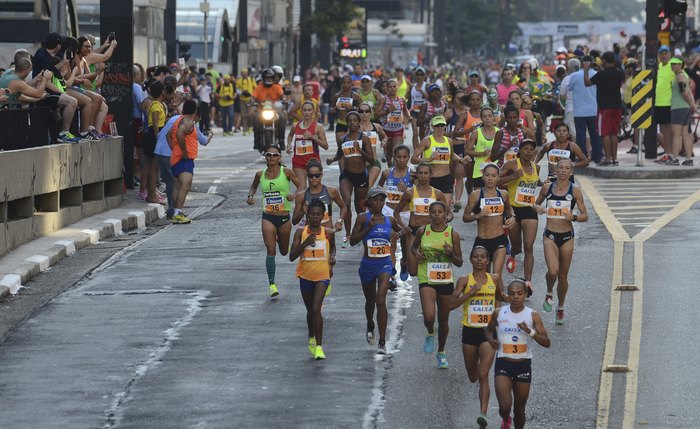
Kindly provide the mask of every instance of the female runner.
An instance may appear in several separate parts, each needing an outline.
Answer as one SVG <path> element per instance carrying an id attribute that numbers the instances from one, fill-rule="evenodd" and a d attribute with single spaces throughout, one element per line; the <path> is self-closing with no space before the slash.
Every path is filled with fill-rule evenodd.
<path id="1" fill-rule="evenodd" d="M 317 360 L 325 359 L 325 354 L 322 347 L 323 324 L 322 307 L 323 301 L 332 276 L 332 268 L 336 262 L 335 231 L 330 228 L 323 227 L 321 223 L 325 212 L 325 205 L 320 199 L 313 199 L 309 205 L 307 215 L 307 225 L 302 229 L 298 229 L 295 233 L 289 257 L 292 262 L 300 257 L 297 267 L 296 274 L 299 279 L 301 292 L 307 311 L 308 345 L 310 353 Z"/>
<path id="2" fill-rule="evenodd" d="M 297 190 L 302 189 L 302 185 L 293 170 L 282 166 L 281 161 L 281 152 L 279 146 L 273 144 L 267 146 L 264 150 L 264 157 L 267 164 L 266 168 L 256 173 L 247 197 L 247 205 L 253 205 L 256 192 L 259 184 L 261 186 L 262 196 L 262 207 L 263 211 L 261 228 L 264 242 L 267 252 L 265 264 L 269 282 L 269 294 L 271 298 L 278 296 L 279 292 L 275 282 L 275 273 L 276 269 L 275 260 L 276 251 L 274 247 L 277 243 L 281 255 L 286 255 L 289 249 L 289 241 L 291 229 L 290 216 L 291 202 L 295 197 L 290 188 L 291 181 Z"/>
<path id="3" fill-rule="evenodd" d="M 454 291 L 454 282 L 452 264 L 460 268 L 463 262 L 459 235 L 452 227 L 447 225 L 447 216 L 450 212 L 443 201 L 435 201 L 429 205 L 430 223 L 418 229 L 411 248 L 412 253 L 418 263 L 418 273 L 419 287 L 424 324 L 427 330 L 423 347 L 424 353 L 431 353 L 435 351 L 435 334 L 436 304 L 437 306 L 438 332 L 438 341 L 437 356 L 438 368 L 444 369 L 448 367 L 447 355 L 445 351 L 445 346 L 449 331 L 449 319 L 451 295 Z"/>
<path id="4" fill-rule="evenodd" d="M 564 307 L 568 286 L 568 273 L 574 252 L 574 235 L 573 222 L 585 222 L 589 219 L 581 190 L 569 181 L 573 168 L 572 161 L 566 157 L 557 162 L 557 176 L 556 181 L 543 185 L 536 202 L 535 208 L 539 214 L 547 213 L 547 221 L 543 236 L 545 260 L 548 268 L 546 276 L 547 286 L 547 291 L 543 305 L 544 311 L 552 312 L 553 292 L 554 283 L 557 283 L 558 306 L 555 320 L 555 324 L 563 324 L 565 320 Z M 573 210 L 578 205 L 578 214 L 574 214 Z M 546 206 L 542 206 L 546 199 Z"/>
<path id="5" fill-rule="evenodd" d="M 388 314 L 386 304 L 386 297 L 393 268 L 392 259 L 392 243 L 396 242 L 400 235 L 405 233 L 398 225 L 394 218 L 383 214 L 383 210 L 388 193 L 378 185 L 369 190 L 367 200 L 369 211 L 358 215 L 350 240 L 352 246 L 362 241 L 364 245 L 364 251 L 359 270 L 359 274 L 365 299 L 365 310 L 367 322 L 366 339 L 370 344 L 374 344 L 374 310 L 376 305 L 379 330 L 378 354 L 386 354 L 386 333 Z"/>
<path id="6" fill-rule="evenodd" d="M 336 142 L 340 145 L 341 140 L 348 130 L 346 118 L 347 112 L 354 111 L 354 107 L 360 104 L 362 100 L 357 93 L 353 92 L 353 86 L 351 77 L 346 75 L 341 78 L 341 89 L 338 93 L 334 94 L 331 103 L 330 113 L 336 115 L 336 125 L 335 132 Z M 341 170 L 343 166 L 341 163 Z"/>
<path id="7" fill-rule="evenodd" d="M 474 247 L 479 246 L 487 248 L 489 259 L 493 265 L 487 268 L 501 277 L 506 257 L 506 250 L 508 243 L 508 236 L 504 232 L 504 228 L 511 228 L 515 222 L 514 216 L 507 191 L 496 189 L 500 174 L 497 165 L 490 163 L 485 165 L 483 172 L 484 187 L 479 190 L 474 190 L 469 197 L 467 206 L 463 215 L 463 221 L 467 223 L 477 221 L 478 234 L 474 242 Z"/>
<path id="8" fill-rule="evenodd" d="M 490 159 L 498 163 L 500 168 L 506 162 L 512 161 L 516 158 L 520 143 L 526 138 L 534 138 L 534 135 L 528 135 L 529 130 L 523 127 L 519 122 L 519 110 L 513 105 L 509 105 L 504 110 L 504 114 L 505 120 L 502 129 L 502 136 L 499 145 L 494 144 L 491 153 Z"/>
<path id="9" fill-rule="evenodd" d="M 511 246 L 511 252 L 508 264 L 515 269 L 515 256 L 520 253 L 524 246 L 524 275 L 529 297 L 533 291 L 531 282 L 534 263 L 533 245 L 536 238 L 538 223 L 537 214 L 533 207 L 536 199 L 537 187 L 540 183 L 539 174 L 539 166 L 533 162 L 535 154 L 535 141 L 528 139 L 521 142 L 517 158 L 506 163 L 501 170 L 501 176 L 497 185 L 507 184 L 507 188 L 511 206 L 513 206 L 515 222 L 509 229 L 509 235 Z"/>
<path id="10" fill-rule="evenodd" d="M 501 429 L 510 429 L 513 420 L 516 429 L 521 429 L 525 427 L 526 419 L 525 408 L 529 396 L 532 377 L 532 368 L 531 364 L 533 340 L 540 345 L 546 348 L 550 348 L 550 340 L 539 313 L 524 305 L 527 294 L 527 288 L 523 281 L 518 279 L 511 282 L 507 289 L 509 304 L 495 310 L 485 330 L 485 335 L 494 350 L 497 350 L 494 374 L 496 395 L 499 403 L 499 414 L 502 419 Z M 494 339 L 494 331 L 497 331 L 497 339 Z M 513 409 L 513 418 L 509 415 Z"/>
<path id="11" fill-rule="evenodd" d="M 518 90 L 513 90 L 508 96 L 508 102 L 518 108 L 520 113 L 518 123 L 524 127 L 527 136 L 535 136 L 535 122 L 533 114 L 530 110 L 524 109 L 522 105 L 523 99 L 521 92 Z"/>
<path id="12" fill-rule="evenodd" d="M 387 138 L 387 142 L 385 148 L 385 154 L 388 166 L 392 166 L 392 161 L 393 147 L 397 146 L 403 143 L 405 130 L 407 122 L 410 118 L 410 114 L 406 106 L 405 100 L 397 95 L 397 91 L 398 85 L 396 80 L 392 79 L 388 81 L 387 90 L 388 92 L 385 98 L 384 109 L 381 113 L 383 130 L 385 131 Z M 375 111 L 377 118 L 381 116 Z"/>
<path id="13" fill-rule="evenodd" d="M 546 156 L 548 163 L 548 181 L 554 181 L 557 176 L 557 164 L 560 159 L 571 159 L 573 168 L 583 168 L 588 166 L 590 162 L 579 146 L 570 140 L 570 131 L 568 127 L 565 123 L 560 123 L 555 130 L 555 134 L 556 140 L 544 145 L 537 155 L 534 163 L 538 164 L 540 160 Z M 569 178 L 573 184 L 574 180 L 573 170 Z"/>
<path id="14" fill-rule="evenodd" d="M 323 173 L 323 167 L 319 160 L 313 159 L 306 164 L 306 175 L 308 179 L 309 185 L 303 192 L 298 192 L 295 197 L 295 205 L 292 217 L 292 223 L 295 225 L 301 222 L 308 211 L 309 204 L 314 199 L 319 199 L 325 204 L 325 210 L 321 225 L 339 232 L 346 224 L 347 235 L 350 235 L 350 221 L 348 217 L 350 213 L 339 192 L 336 188 L 329 186 L 323 185 L 322 181 Z M 340 211 L 338 219 L 333 224 L 333 202 L 337 205 Z"/>
<path id="15" fill-rule="evenodd" d="M 446 118 L 448 122 L 448 135 L 453 141 L 453 149 L 456 155 L 465 158 L 465 145 L 472 132 L 475 132 L 481 122 L 480 111 L 481 99 L 478 92 L 473 93 L 465 96 L 462 90 L 458 90 L 455 94 L 453 101 L 453 110 L 447 112 Z M 464 179 L 467 178 L 466 185 L 468 196 L 472 189 L 472 183 L 471 172 L 473 168 L 473 164 L 471 161 L 465 164 L 451 163 L 451 169 L 455 178 L 454 207 L 454 211 L 457 212 L 461 209 L 461 200 L 465 185 Z"/>
<path id="16" fill-rule="evenodd" d="M 315 120 L 315 105 L 310 101 L 305 101 L 301 107 L 303 119 L 299 122 L 292 126 L 287 138 L 287 154 L 293 154 L 292 161 L 293 170 L 304 187 L 308 186 L 306 174 L 306 164 L 312 159 L 320 160 L 319 147 L 325 150 L 329 147 L 323 126 Z"/>
<path id="17" fill-rule="evenodd" d="M 489 260 L 489 252 L 485 247 L 477 245 L 471 250 L 470 259 L 473 270 L 469 275 L 460 277 L 457 282 L 455 290 L 451 298 L 450 306 L 451 310 L 463 306 L 462 333 L 462 346 L 465 365 L 470 382 L 474 383 L 479 380 L 480 415 L 477 419 L 477 424 L 481 427 L 486 427 L 488 423 L 487 416 L 490 393 L 488 378 L 489 372 L 495 356 L 495 352 L 487 340 L 483 328 L 487 326 L 495 308 L 498 308 L 503 300 L 501 277 L 497 274 L 488 273 Z"/>
<path id="18" fill-rule="evenodd" d="M 465 152 L 474 159 L 474 164 L 472 174 L 474 188 L 482 188 L 484 185 L 482 177 L 482 173 L 483 165 L 489 161 L 492 149 L 495 142 L 501 141 L 502 131 L 494 125 L 494 118 L 493 109 L 486 107 L 481 110 L 482 125 L 472 134 L 467 142 Z"/>
<path id="19" fill-rule="evenodd" d="M 370 118 L 373 110 L 370 104 L 365 101 L 358 106 L 358 112 L 361 118 L 360 127 L 361 131 L 369 138 L 371 145 L 374 160 L 372 163 L 367 165 L 368 173 L 369 186 L 372 187 L 381 173 L 381 164 L 377 149 L 380 143 L 383 149 L 386 145 L 387 137 L 381 125 L 371 122 Z"/>

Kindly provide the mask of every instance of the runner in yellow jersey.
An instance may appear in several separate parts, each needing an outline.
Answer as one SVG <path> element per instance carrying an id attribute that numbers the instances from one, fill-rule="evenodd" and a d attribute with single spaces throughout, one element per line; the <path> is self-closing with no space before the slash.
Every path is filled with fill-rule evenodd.
<path id="1" fill-rule="evenodd" d="M 487 416 L 490 393 L 488 378 L 490 369 L 493 363 L 495 352 L 488 342 L 483 328 L 487 326 L 494 310 L 499 307 L 503 299 L 501 277 L 497 274 L 487 272 L 489 265 L 489 252 L 485 247 L 478 245 L 471 250 L 470 259 L 473 270 L 470 274 L 459 278 L 454 292 L 451 297 L 450 308 L 453 310 L 459 307 L 463 307 L 462 332 L 462 346 L 465 366 L 469 380 L 473 383 L 479 382 L 480 415 L 477 420 L 480 427 L 486 427 L 488 423 Z"/>
<path id="2" fill-rule="evenodd" d="M 290 262 L 300 258 L 297 268 L 296 274 L 299 279 L 301 292 L 307 312 L 308 343 L 309 351 L 316 360 L 326 359 L 322 344 L 323 326 L 322 305 L 332 274 L 332 268 L 335 263 L 336 252 L 334 235 L 335 231 L 331 228 L 322 227 L 321 223 L 325 212 L 325 205 L 320 199 L 313 199 L 309 205 L 307 212 L 307 225 L 302 229 L 297 230 L 294 237 L 289 257 Z"/>

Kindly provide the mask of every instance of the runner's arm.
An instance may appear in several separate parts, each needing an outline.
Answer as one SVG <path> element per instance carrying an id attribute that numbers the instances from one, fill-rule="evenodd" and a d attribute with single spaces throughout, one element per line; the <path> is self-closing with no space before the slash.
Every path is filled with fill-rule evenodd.
<path id="1" fill-rule="evenodd" d="M 356 221 L 353 227 L 349 240 L 352 247 L 362 241 L 367 232 L 365 229 L 366 217 L 366 213 L 362 213 L 356 217 Z"/>
<path id="2" fill-rule="evenodd" d="M 573 191 L 574 198 L 575 198 L 579 213 L 576 219 L 577 222 L 587 222 L 588 218 L 587 208 L 585 205 L 584 199 L 581 191 L 578 186 L 574 186 Z"/>
<path id="3" fill-rule="evenodd" d="M 548 337 L 548 333 L 538 312 L 533 310 L 532 313 L 533 324 L 533 328 L 536 333 L 532 338 L 540 345 L 546 348 L 549 348 L 551 344 L 550 338 Z"/>
<path id="4" fill-rule="evenodd" d="M 257 191 L 257 190 L 260 180 L 262 173 L 262 171 L 258 171 L 255 175 L 248 194 L 247 199 L 247 204 L 249 205 L 253 205 L 254 203 L 253 198 Z"/>
<path id="5" fill-rule="evenodd" d="M 580 147 L 575 143 L 571 143 L 571 150 L 578 159 L 577 161 L 573 163 L 573 168 L 584 168 L 590 165 L 590 161 L 586 155 L 582 151 Z"/>

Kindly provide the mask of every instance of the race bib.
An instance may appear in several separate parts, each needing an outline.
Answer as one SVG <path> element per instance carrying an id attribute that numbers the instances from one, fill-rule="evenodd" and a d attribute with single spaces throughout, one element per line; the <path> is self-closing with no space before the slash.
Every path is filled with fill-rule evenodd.
<path id="1" fill-rule="evenodd" d="M 480 203 L 480 207 L 485 216 L 496 216 L 503 215 L 504 211 L 504 204 L 502 198 L 498 197 L 494 198 L 481 198 Z"/>
<path id="2" fill-rule="evenodd" d="M 550 149 L 549 152 L 548 159 L 550 164 L 556 164 L 559 160 L 564 159 L 570 159 L 570 151 L 568 150 L 556 149 Z"/>
<path id="3" fill-rule="evenodd" d="M 414 100 L 412 106 L 412 110 L 417 113 L 420 112 L 421 108 L 426 101 L 424 100 Z"/>
<path id="4" fill-rule="evenodd" d="M 365 134 L 369 139 L 373 149 L 376 155 L 377 144 L 378 140 L 378 135 L 376 132 L 372 131 L 367 131 L 369 132 L 365 132 Z"/>
<path id="5" fill-rule="evenodd" d="M 571 201 L 549 200 L 547 202 L 547 217 L 551 219 L 565 219 L 565 214 L 570 213 L 571 207 Z"/>
<path id="6" fill-rule="evenodd" d="M 263 196 L 264 210 L 267 213 L 277 213 L 285 211 L 285 207 L 284 196 L 281 195 L 279 191 L 270 191 L 268 192 L 264 192 Z"/>
<path id="7" fill-rule="evenodd" d="M 520 204 L 524 206 L 531 206 L 535 203 L 536 197 L 536 188 L 533 188 L 521 186 L 516 188 L 516 192 L 515 201 Z"/>
<path id="8" fill-rule="evenodd" d="M 468 316 L 469 324 L 473 327 L 483 327 L 487 326 L 489 322 L 493 312 L 493 305 L 484 306 L 482 305 L 468 305 Z"/>
<path id="9" fill-rule="evenodd" d="M 527 338 L 525 333 L 508 333 L 501 338 L 502 356 L 512 358 L 525 358 L 527 354 Z"/>
<path id="10" fill-rule="evenodd" d="M 313 244 L 305 247 L 302 256 L 303 260 L 308 261 L 316 261 L 320 260 L 325 261 L 326 259 L 326 240 L 318 240 Z"/>
<path id="11" fill-rule="evenodd" d="M 387 118 L 388 123 L 393 124 L 398 124 L 403 123 L 403 116 L 402 112 L 400 110 L 396 111 L 390 112 Z"/>
<path id="12" fill-rule="evenodd" d="M 447 147 L 432 147 L 432 154 L 437 156 L 431 161 L 434 164 L 448 164 L 450 160 L 450 149 Z"/>
<path id="13" fill-rule="evenodd" d="M 342 110 L 350 110 L 353 106 L 353 98 L 347 97 L 339 97 L 337 100 L 336 104 L 336 108 Z"/>
<path id="14" fill-rule="evenodd" d="M 359 157 L 362 156 L 360 152 L 354 145 L 355 141 L 347 141 L 341 144 L 341 148 L 343 152 L 345 158 L 355 157 Z"/>
<path id="15" fill-rule="evenodd" d="M 386 186 L 387 196 L 387 203 L 391 203 L 395 204 L 399 202 L 403 194 L 403 192 L 399 190 L 399 186 Z"/>
<path id="16" fill-rule="evenodd" d="M 313 141 L 304 139 L 303 136 L 295 136 L 295 154 L 300 156 L 307 155 L 313 153 Z"/>
<path id="17" fill-rule="evenodd" d="M 504 158 L 505 162 L 511 161 L 516 159 L 517 157 L 518 152 L 519 148 L 515 147 L 511 148 L 505 153 Z"/>
<path id="18" fill-rule="evenodd" d="M 429 207 L 436 199 L 419 197 L 414 199 L 414 215 L 419 216 L 429 216 Z"/>
<path id="19" fill-rule="evenodd" d="M 427 270 L 428 278 L 430 283 L 452 283 L 452 265 L 448 262 L 427 262 Z"/>
<path id="20" fill-rule="evenodd" d="M 366 241 L 368 257 L 373 258 L 382 258 L 390 256 L 390 251 L 391 249 L 389 240 L 384 239 L 370 239 Z"/>

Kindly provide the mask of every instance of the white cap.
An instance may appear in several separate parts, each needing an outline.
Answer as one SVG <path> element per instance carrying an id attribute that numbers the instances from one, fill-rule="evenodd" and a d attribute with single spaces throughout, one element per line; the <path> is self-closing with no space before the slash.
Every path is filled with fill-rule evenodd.
<path id="1" fill-rule="evenodd" d="M 366 74 L 364 74 L 363 76 L 362 74 L 361 80 L 367 80 L 372 81 L 372 77 L 370 75 Z"/>
<path id="2" fill-rule="evenodd" d="M 301 77 L 297 75 L 298 76 L 294 76 L 292 82 L 294 83 L 303 81 Z"/>
<path id="3" fill-rule="evenodd" d="M 558 48 L 557 48 L 555 52 L 558 54 L 566 54 L 568 51 L 566 47 L 562 46 Z"/>
<path id="4" fill-rule="evenodd" d="M 678 57 L 682 56 L 682 53 L 680 49 L 678 48 L 677 47 L 674 51 L 674 56 L 680 56 Z"/>

